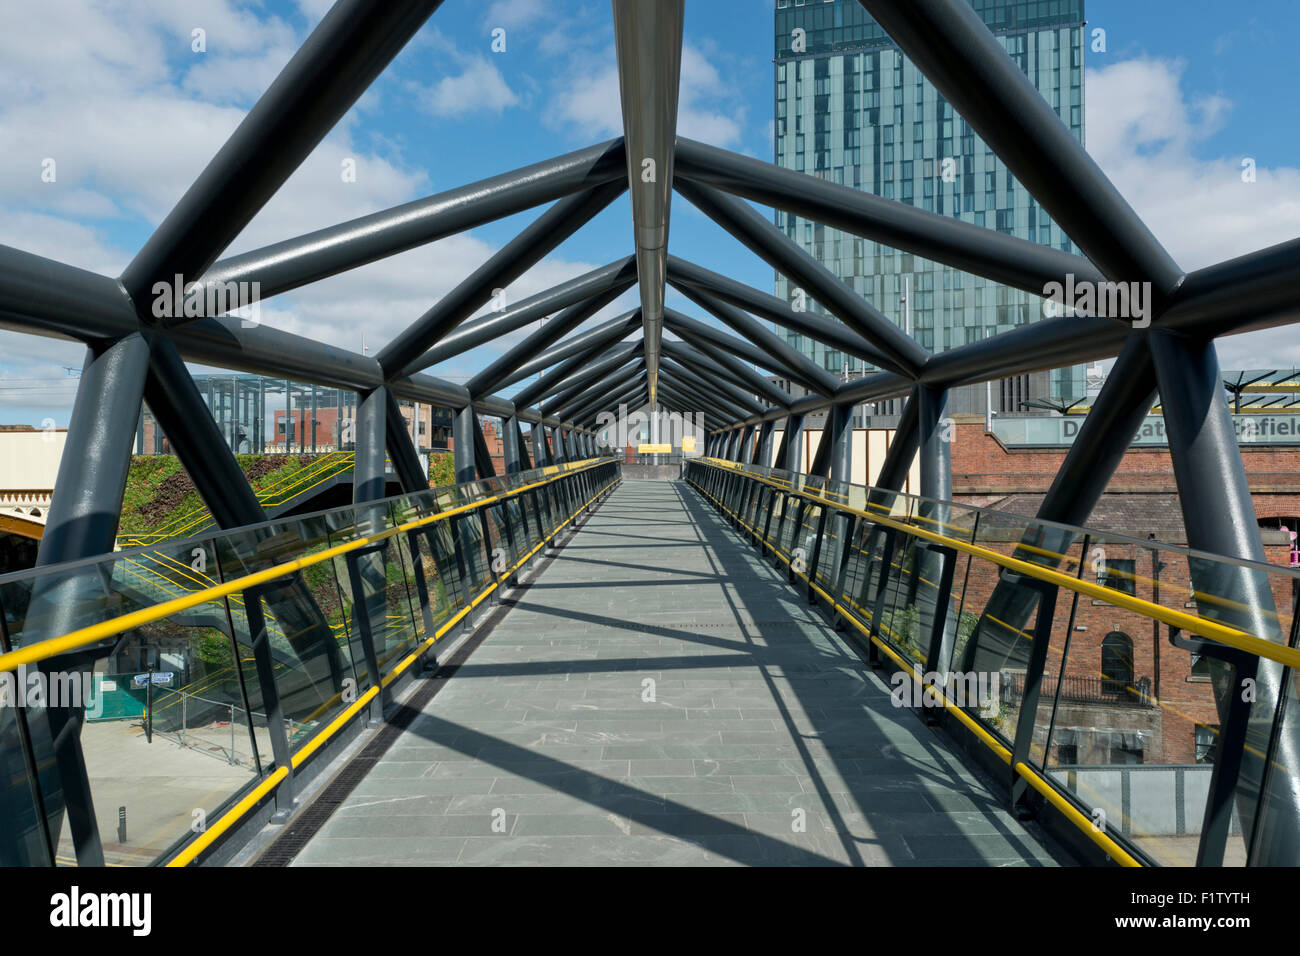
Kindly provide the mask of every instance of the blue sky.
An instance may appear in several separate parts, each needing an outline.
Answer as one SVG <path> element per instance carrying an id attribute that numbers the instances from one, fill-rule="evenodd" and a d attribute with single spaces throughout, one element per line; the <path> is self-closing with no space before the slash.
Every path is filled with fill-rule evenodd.
<path id="1" fill-rule="evenodd" d="M 243 2 L 239 0 L 48 0 L 0 7 L 0 242 L 108 274 L 119 273 L 329 6 L 326 0 Z M 449 0 L 229 250 L 246 250 L 613 137 L 620 131 L 609 0 L 503 0 L 494 3 Z M 1260 0 L 1241 15 L 1212 0 L 1088 0 L 1088 26 L 1106 29 L 1107 52 L 1088 52 L 1087 135 L 1090 151 L 1184 268 L 1194 268 L 1300 235 L 1300 130 L 1288 38 L 1297 13 L 1294 0 Z M 262 321 L 354 349 L 379 347 L 538 214 L 534 210 L 266 302 Z M 764 159 L 771 159 L 772 0 L 688 0 L 679 132 Z M 62 368 L 81 364 L 77 345 L 0 331 L 0 423 L 66 423 L 76 382 Z M 508 294 L 514 301 L 632 251 L 629 203 L 625 196 L 512 286 Z M 678 197 L 674 198 L 670 251 L 766 290 L 772 289 L 772 271 Z M 1283 330 L 1227 339 L 1219 346 L 1224 367 L 1300 362 L 1300 342 Z M 431 371 L 461 382 L 513 339 L 467 353 Z M 1242 184 L 1239 164 L 1247 156 L 1258 163 L 1258 181 Z M 357 161 L 357 182 L 345 184 L 338 172 L 344 159 Z M 58 163 L 55 183 L 41 182 L 41 162 L 50 157 Z M 506 29 L 506 52 L 491 52 L 492 28 Z M 192 29 L 206 30 L 206 52 L 192 52 Z M 634 291 L 606 310 L 607 316 L 634 306 Z M 698 316 L 694 306 L 670 294 L 669 305 Z"/>
<path id="2" fill-rule="evenodd" d="M 1216 0 L 1139 0 L 1084 0 L 1089 27 L 1107 27 L 1108 53 L 1103 56 L 1089 53 L 1089 66 L 1144 57 L 1183 61 L 1187 65 L 1182 89 L 1190 100 L 1221 96 L 1232 104 L 1221 130 L 1208 137 L 1197 150 L 1199 155 L 1238 154 L 1256 156 L 1263 163 L 1297 162 L 1297 110 L 1271 91 L 1293 91 L 1284 98 L 1293 100 L 1296 87 L 1292 33 L 1300 18 L 1300 7 L 1292 0 L 1263 0 L 1237 5 Z"/>

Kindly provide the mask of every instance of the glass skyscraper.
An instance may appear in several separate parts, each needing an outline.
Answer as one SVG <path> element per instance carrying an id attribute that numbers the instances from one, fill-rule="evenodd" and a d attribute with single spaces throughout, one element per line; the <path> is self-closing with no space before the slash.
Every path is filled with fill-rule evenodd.
<path id="1" fill-rule="evenodd" d="M 900 51 L 856 0 L 777 0 L 775 15 L 775 163 L 1031 241 L 1077 252 L 1070 240 L 976 134 Z M 930 350 L 944 351 L 1042 318 L 1042 298 L 778 211 L 776 225 Z M 1000 41 L 1082 143 L 1084 136 L 1084 0 L 969 0 Z M 1026 400 L 1072 401 L 1085 393 L 1083 365 L 994 383 L 993 410 L 1024 413 Z M 792 332 L 781 330 L 793 345 L 834 373 L 863 373 L 862 361 Z M 983 412 L 986 389 L 980 386 L 954 391 L 948 404 L 951 412 Z M 793 302 L 796 290 L 778 274 L 775 294 Z M 897 403 L 880 403 L 879 413 L 897 412 Z"/>

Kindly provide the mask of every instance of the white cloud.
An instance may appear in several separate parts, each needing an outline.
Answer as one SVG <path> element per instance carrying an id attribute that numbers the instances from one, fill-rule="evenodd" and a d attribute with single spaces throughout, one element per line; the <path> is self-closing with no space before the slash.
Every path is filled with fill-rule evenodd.
<path id="1" fill-rule="evenodd" d="M 0 111 L 0 138 L 7 146 L 0 154 L 0 202 L 19 203 L 44 210 L 59 205 L 58 194 L 73 191 L 100 192 L 118 207 L 154 222 L 161 220 L 242 119 L 243 110 L 186 100 L 166 93 L 147 90 L 111 95 L 63 97 L 11 106 Z M 57 179 L 53 183 L 41 181 L 42 165 L 46 157 L 55 160 Z"/>
<path id="2" fill-rule="evenodd" d="M 262 323 L 360 352 L 363 332 L 371 353 L 411 324 L 497 251 L 495 246 L 469 235 L 457 235 L 301 288 L 291 294 L 270 300 L 263 308 Z M 506 288 L 506 302 L 512 304 L 603 265 L 551 256 L 535 265 Z M 489 352 L 502 352 L 533 329 L 498 338 L 484 348 Z M 601 321 L 630 307 L 622 298 L 601 311 L 595 321 Z M 435 368 L 433 374 L 443 374 L 443 370 Z M 477 315 L 487 314 L 486 305 Z"/>
<path id="3" fill-rule="evenodd" d="M 255 6 L 217 0 L 51 0 L 42 4 L 7 4 L 0 39 L 0 221 L 0 243 L 107 275 L 120 274 L 142 240 L 181 198 L 304 37 Z M 371 355 L 496 251 L 496 245 L 462 234 L 273 299 L 263 305 L 262 322 L 343 347 L 359 350 L 363 328 Z M 226 255 L 272 243 L 411 200 L 430 191 L 430 177 L 423 166 L 407 167 L 395 139 L 366 138 L 383 152 L 367 149 L 355 133 L 360 104 L 324 140 L 232 244 Z M 61 366 L 81 363 L 82 345 L 0 330 L 0 377 L 66 378 Z M 504 109 L 516 100 L 490 62 L 453 60 L 464 72 L 442 91 L 480 108 Z M 596 267 L 561 254 L 548 257 L 510 286 L 513 301 Z M 192 54 L 189 31 L 196 25 L 207 30 L 208 54 Z M 42 401 L 65 403 L 55 417 L 65 416 L 71 393 L 65 381 Z M 299 8 L 308 19 L 321 15 L 330 6 L 322 0 L 300 0 Z M 5 392 L 0 395 L 0 422 L 22 408 Z M 41 182 L 41 159 L 56 158 L 57 181 Z M 356 182 L 345 182 L 340 174 L 343 159 L 356 160 Z M 517 339 L 517 335 L 484 348 L 498 351 Z M 436 32 L 422 31 L 427 43 L 438 43 Z"/>
<path id="4" fill-rule="evenodd" d="M 322 19 L 334 4 L 335 0 L 297 0 L 297 5 L 301 13 L 313 26 Z"/>
<path id="5" fill-rule="evenodd" d="M 101 274 L 116 275 L 123 269 L 129 260 L 128 252 L 109 243 L 98 229 L 62 217 L 24 210 L 8 210 L 0 205 L 0 243 L 40 256 L 60 261 Z"/>
<path id="6" fill-rule="evenodd" d="M 224 102 L 250 102 L 261 96 L 288 63 L 296 49 L 295 44 L 287 43 L 251 54 L 218 58 L 205 56 L 188 70 L 184 79 L 184 89 L 203 99 Z"/>
<path id="7" fill-rule="evenodd" d="M 1133 60 L 1088 73 L 1088 150 L 1179 263 L 1188 271 L 1295 237 L 1300 196 L 1300 170 L 1289 168 L 1259 168 L 1256 183 L 1242 182 L 1242 156 L 1202 159 L 1195 156 L 1198 145 L 1220 129 L 1232 105 L 1220 96 L 1190 103 L 1180 86 L 1184 65 L 1179 61 Z"/>
<path id="8" fill-rule="evenodd" d="M 297 41 L 291 28 L 275 17 L 262 19 L 223 0 L 123 0 L 110 4 L 78 0 L 55 0 L 42 5 L 9 5 L 5 11 L 5 30 L 0 32 L 0 154 L 0 205 L 45 213 L 55 212 L 83 221 L 124 216 L 159 222 L 237 126 L 248 106 L 287 61 Z M 191 29 L 205 29 L 208 53 L 191 51 Z M 44 160 L 54 160 L 57 177 L 53 183 L 41 180 Z M 85 266 L 75 246 L 61 258 Z"/>
<path id="9" fill-rule="evenodd" d="M 1192 101 L 1182 87 L 1185 64 L 1178 60 L 1136 59 L 1087 72 L 1087 142 L 1090 153 L 1183 269 L 1191 271 L 1300 236 L 1300 168 L 1258 165 L 1255 183 L 1242 182 L 1242 155 L 1202 159 L 1195 154 L 1202 143 L 1224 126 L 1232 104 L 1221 96 Z M 1300 366 L 1300 336 L 1285 328 L 1220 339 L 1218 346 L 1221 365 L 1226 368 Z"/>
<path id="10" fill-rule="evenodd" d="M 470 59 L 460 75 L 444 77 L 428 89 L 424 98 L 425 106 L 436 116 L 461 116 L 474 112 L 487 112 L 498 113 L 519 103 L 519 99 L 494 64 L 481 56 Z"/>
<path id="11" fill-rule="evenodd" d="M 743 104 L 732 95 L 713 62 L 698 48 L 688 43 L 683 46 L 677 129 L 680 135 L 722 147 L 735 146 L 740 142 L 746 110 Z M 565 81 L 550 107 L 548 118 L 552 125 L 572 127 L 583 139 L 590 140 L 621 134 L 623 130 L 618 69 L 608 55 L 600 59 L 594 69 L 565 71 Z M 571 63 L 593 62 L 585 57 Z"/>
<path id="12" fill-rule="evenodd" d="M 679 108 L 680 112 L 679 131 L 683 136 L 704 141 L 717 146 L 727 146 L 739 142 L 745 111 L 742 106 L 738 111 L 721 108 L 720 101 L 725 99 L 725 85 L 712 60 L 698 48 L 686 43 L 683 48 Z"/>
<path id="13" fill-rule="evenodd" d="M 550 6 L 541 0 L 497 0 L 490 5 L 484 20 L 491 27 L 502 26 L 508 28 L 525 26 L 539 19 L 548 12 Z"/>

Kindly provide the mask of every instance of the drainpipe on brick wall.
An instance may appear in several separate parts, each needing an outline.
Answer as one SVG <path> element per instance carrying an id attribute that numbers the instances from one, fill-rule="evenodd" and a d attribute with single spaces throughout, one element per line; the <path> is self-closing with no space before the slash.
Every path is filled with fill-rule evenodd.
<path id="1" fill-rule="evenodd" d="M 1161 656 L 1160 621 L 1152 619 L 1153 633 L 1154 656 L 1153 667 L 1153 690 L 1154 696 L 1157 701 L 1161 699 Z M 1153 594 L 1152 603 L 1158 605 L 1160 600 L 1159 589 L 1159 573 L 1162 566 L 1159 557 L 1159 552 L 1157 548 L 1151 547 Z M 1148 534 L 1148 540 L 1155 541 L 1155 531 Z"/>

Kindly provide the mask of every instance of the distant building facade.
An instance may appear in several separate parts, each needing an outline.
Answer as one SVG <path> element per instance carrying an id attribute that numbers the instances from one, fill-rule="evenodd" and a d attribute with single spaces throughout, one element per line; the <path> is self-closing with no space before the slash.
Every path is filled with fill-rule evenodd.
<path id="1" fill-rule="evenodd" d="M 855 0 L 777 0 L 775 15 L 775 160 L 776 164 L 1065 251 L 1079 252 L 1060 228 Z M 1041 298 L 779 211 L 776 225 L 930 351 L 950 350 L 1038 320 L 1043 315 Z M 971 0 L 972 5 L 1081 143 L 1084 139 L 1084 0 Z M 1033 400 L 1072 401 L 1084 395 L 1084 366 L 1073 366 L 954 390 L 949 399 L 950 412 L 984 414 L 990 393 L 994 412 L 1023 412 Z M 791 344 L 833 373 L 853 378 L 871 370 L 862 361 L 788 330 L 777 329 Z M 902 408 L 896 398 L 860 408 L 857 424 L 890 424 Z M 800 292 L 778 274 L 775 294 L 793 303 Z M 782 383 L 797 396 L 804 390 Z"/>

